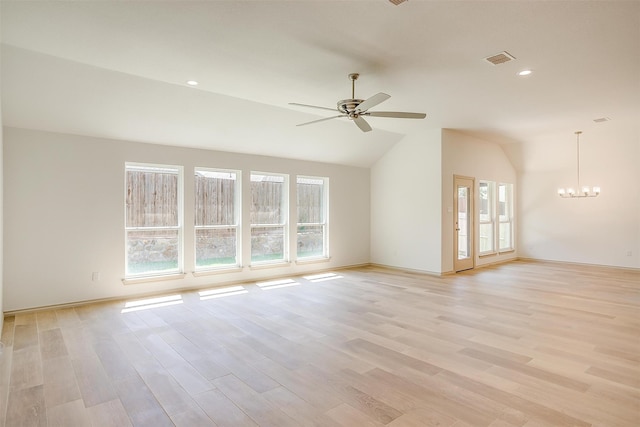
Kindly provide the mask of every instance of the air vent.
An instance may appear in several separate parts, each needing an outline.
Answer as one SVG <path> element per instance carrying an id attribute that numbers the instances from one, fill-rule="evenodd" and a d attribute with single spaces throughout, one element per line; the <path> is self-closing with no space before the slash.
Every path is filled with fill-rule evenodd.
<path id="1" fill-rule="evenodd" d="M 404 2 L 409 1 L 407 0 L 389 0 L 389 2 L 397 6 L 398 5 Z"/>
<path id="2" fill-rule="evenodd" d="M 498 65 L 517 59 L 508 53 L 509 52 L 504 51 L 497 54 L 484 58 L 485 60 L 494 65 Z"/>
<path id="3" fill-rule="evenodd" d="M 601 117 L 603 118 L 599 118 L 592 120 L 597 123 L 601 123 L 606 122 L 612 120 L 608 117 Z"/>

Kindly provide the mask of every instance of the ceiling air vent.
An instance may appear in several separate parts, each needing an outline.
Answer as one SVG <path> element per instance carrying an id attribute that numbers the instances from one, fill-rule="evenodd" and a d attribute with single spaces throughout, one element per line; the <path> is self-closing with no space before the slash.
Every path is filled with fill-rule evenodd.
<path id="1" fill-rule="evenodd" d="M 601 117 L 603 118 L 598 118 L 593 120 L 594 122 L 599 123 L 606 122 L 612 120 L 608 117 Z"/>
<path id="2" fill-rule="evenodd" d="M 498 65 L 517 59 L 508 53 L 509 52 L 504 51 L 497 54 L 484 58 L 485 60 L 494 65 Z"/>
<path id="3" fill-rule="evenodd" d="M 409 1 L 407 0 L 389 0 L 389 2 L 397 6 L 398 5 L 406 1 Z"/>

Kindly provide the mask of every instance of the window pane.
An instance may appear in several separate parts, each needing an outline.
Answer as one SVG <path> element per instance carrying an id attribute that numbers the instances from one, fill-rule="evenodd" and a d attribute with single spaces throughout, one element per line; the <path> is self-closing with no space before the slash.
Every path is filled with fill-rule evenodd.
<path id="1" fill-rule="evenodd" d="M 284 240 L 285 232 L 284 227 L 252 227 L 251 232 L 251 258 L 252 262 L 279 260 L 284 260 Z"/>
<path id="2" fill-rule="evenodd" d="M 468 235 L 468 218 L 467 214 L 469 205 L 469 187 L 458 187 L 458 210 L 457 214 L 458 234 L 458 259 L 464 259 L 469 258 L 470 252 L 470 245 L 471 239 Z"/>
<path id="3" fill-rule="evenodd" d="M 297 254 L 299 258 L 308 257 L 317 257 L 324 256 L 325 253 L 324 248 L 324 226 L 322 225 L 312 226 L 298 226 L 297 231 Z"/>
<path id="4" fill-rule="evenodd" d="M 178 169 L 161 168 L 127 167 L 126 176 L 127 185 L 126 204 L 126 227 L 169 227 L 178 225 Z"/>
<path id="5" fill-rule="evenodd" d="M 236 247 L 236 227 L 212 229 L 196 229 L 196 267 L 212 267 L 237 264 L 236 257 L 237 252 Z"/>
<path id="6" fill-rule="evenodd" d="M 212 225 L 236 225 L 236 208 L 235 204 L 236 196 L 236 173 L 232 172 L 213 171 L 203 170 L 195 170 L 195 226 Z"/>
<path id="7" fill-rule="evenodd" d="M 479 210 L 479 218 L 480 222 L 484 222 L 491 221 L 491 207 L 492 203 L 491 198 L 491 185 L 487 182 L 480 182 L 479 187 L 479 199 L 480 203 Z"/>
<path id="8" fill-rule="evenodd" d="M 505 184 L 499 184 L 498 189 L 498 198 L 499 220 L 502 221 L 508 221 L 510 214 L 509 187 L 511 185 Z"/>
<path id="9" fill-rule="evenodd" d="M 178 271 L 179 241 L 179 230 L 133 230 L 127 232 L 127 275 L 132 275 L 146 273 L 159 273 L 174 272 Z"/>
<path id="10" fill-rule="evenodd" d="M 299 177 L 297 179 L 297 199 L 298 223 L 324 223 L 324 183 L 323 179 L 318 179 Z"/>
<path id="11" fill-rule="evenodd" d="M 261 175 L 251 174 L 251 205 L 250 220 L 251 224 L 283 224 L 285 217 L 283 199 L 285 181 L 283 176 Z"/>
<path id="12" fill-rule="evenodd" d="M 485 224 L 479 224 L 479 239 L 480 237 L 479 245 L 479 249 L 480 253 L 491 252 L 494 250 L 493 245 L 494 247 L 493 223 L 489 223 Z"/>
<path id="13" fill-rule="evenodd" d="M 499 223 L 499 250 L 508 249 L 512 249 L 511 228 L 511 222 L 505 223 Z"/>

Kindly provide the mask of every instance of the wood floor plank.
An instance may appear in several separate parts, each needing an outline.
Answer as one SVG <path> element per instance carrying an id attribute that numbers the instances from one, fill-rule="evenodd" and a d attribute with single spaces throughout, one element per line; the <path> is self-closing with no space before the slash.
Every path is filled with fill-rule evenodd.
<path id="1" fill-rule="evenodd" d="M 59 328 L 52 328 L 40 332 L 39 335 L 41 356 L 43 361 L 53 358 L 64 356 L 68 354 L 62 333 Z"/>
<path id="2" fill-rule="evenodd" d="M 28 388 L 43 384 L 43 369 L 42 360 L 40 354 L 40 350 L 36 345 L 18 350 L 13 350 L 11 370 L 10 385 L 11 390 Z"/>
<path id="3" fill-rule="evenodd" d="M 157 427 L 173 427 L 171 420 L 142 379 L 138 377 L 129 377 L 115 382 L 114 387 L 120 400 L 128 415 L 134 427 L 152 426 Z"/>
<path id="4" fill-rule="evenodd" d="M 198 405 L 195 401 L 189 394 L 175 379 L 170 373 L 164 370 L 141 372 L 141 377 L 145 384 L 153 394 L 156 399 L 166 413 L 171 417 L 181 413 L 186 412 Z"/>
<path id="5" fill-rule="evenodd" d="M 16 323 L 14 332 L 13 343 L 14 350 L 20 350 L 38 345 L 38 336 L 37 325 L 36 323 L 22 324 L 18 324 Z"/>
<path id="6" fill-rule="evenodd" d="M 270 288 L 250 283 L 241 284 L 246 293 L 203 301 L 197 292 L 181 291 L 182 304 L 122 314 L 123 300 L 6 316 L 2 333 L 3 351 L 0 357 L 0 401 L 8 402 L 0 411 L 0 425 L 185 426 L 267 426 L 326 427 L 363 425 L 473 427 L 522 427 L 547 426 L 637 427 L 640 420 L 640 272 L 613 268 L 524 261 L 516 261 L 441 277 L 371 266 L 340 270 L 318 280 L 311 277 L 293 277 L 294 287 Z"/>
<path id="7" fill-rule="evenodd" d="M 57 406 L 81 399 L 81 395 L 71 360 L 66 356 L 47 359 L 46 363 L 43 363 L 44 391 L 44 396 L 47 407 Z"/>
<path id="8" fill-rule="evenodd" d="M 339 425 L 330 418 L 317 410 L 310 404 L 284 387 L 280 386 L 260 394 L 276 407 L 280 408 L 281 410 L 297 422 L 300 427 L 334 427 Z"/>
<path id="9" fill-rule="evenodd" d="M 382 427 L 384 424 L 371 419 L 356 409 L 345 403 L 344 403 L 328 411 L 327 410 L 327 415 L 344 427 L 356 426 L 369 427 Z"/>
<path id="10" fill-rule="evenodd" d="M 6 426 L 22 426 L 47 427 L 47 419 L 43 388 L 42 384 L 32 387 L 17 389 L 10 392 L 8 398 L 6 421 Z"/>
<path id="11" fill-rule="evenodd" d="M 92 427 L 131 427 L 132 425 L 130 420 L 119 398 L 114 400 L 109 401 L 87 408 L 89 413 Z"/>
<path id="12" fill-rule="evenodd" d="M 44 311 L 40 311 L 36 313 L 36 321 L 39 332 L 45 331 L 51 329 L 58 328 L 58 322 L 56 312 L 53 310 L 48 310 Z"/>
<path id="13" fill-rule="evenodd" d="M 456 422 L 455 418 L 444 415 L 437 412 L 420 408 L 414 409 L 407 412 L 400 417 L 388 424 L 388 427 L 448 427 L 453 426 Z"/>
<path id="14" fill-rule="evenodd" d="M 512 360 L 497 356 L 481 351 L 474 349 L 462 349 L 459 353 L 482 360 L 497 366 L 501 366 L 508 369 L 517 371 L 527 375 L 541 378 L 548 382 L 579 391 L 583 392 L 587 390 L 589 385 L 583 382 L 569 378 L 525 364 L 512 361 Z"/>
<path id="15" fill-rule="evenodd" d="M 185 362 L 184 364 L 178 365 L 168 369 L 167 370 L 180 385 L 185 390 L 192 396 L 213 389 L 213 385 L 192 366 Z"/>
<path id="16" fill-rule="evenodd" d="M 172 421 L 176 427 L 215 427 L 218 425 L 210 419 L 202 409 L 195 407 L 171 416 Z"/>
<path id="17" fill-rule="evenodd" d="M 76 400 L 52 407 L 47 409 L 47 421 L 49 427 L 87 426 L 91 425 L 90 415 L 86 409 L 82 400 Z"/>
<path id="18" fill-rule="evenodd" d="M 114 388 L 97 356 L 72 359 L 72 363 L 76 378 L 77 383 L 86 407 L 90 407 L 117 398 Z"/>
<path id="19" fill-rule="evenodd" d="M 260 426 L 284 427 L 289 426 L 293 427 L 297 426 L 297 422 L 256 392 L 231 374 L 211 381 L 215 386 L 248 415 Z"/>
<path id="20" fill-rule="evenodd" d="M 254 427 L 259 426 L 248 415 L 239 408 L 219 390 L 216 389 L 194 396 L 194 398 L 200 407 L 215 423 L 218 427 Z"/>

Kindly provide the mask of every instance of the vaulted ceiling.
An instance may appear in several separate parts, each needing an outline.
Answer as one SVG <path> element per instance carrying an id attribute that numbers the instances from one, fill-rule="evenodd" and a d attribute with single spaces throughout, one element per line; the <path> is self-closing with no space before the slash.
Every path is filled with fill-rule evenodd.
<path id="1" fill-rule="evenodd" d="M 1 1 L 0 15 L 2 31 L 2 112 L 4 125 L 110 138 L 296 158 L 368 167 L 405 135 L 431 128 L 454 128 L 502 143 L 534 141 L 554 133 L 565 133 L 570 140 L 575 129 L 596 126 L 640 126 L 640 1 L 408 1 L 396 7 L 387 0 L 338 1 L 235 1 L 105 1 L 99 2 Z M 295 124 L 331 116 L 332 112 L 291 106 L 291 102 L 333 107 L 339 99 L 350 98 L 349 73 L 360 72 L 355 97 L 365 98 L 382 91 L 392 98 L 374 109 L 425 112 L 426 120 L 367 118 L 374 130 L 364 134 L 345 117 L 298 128 Z M 517 59 L 500 65 L 491 65 L 484 58 L 505 50 Z M 611 117 L 610 123 L 594 124 L 594 118 Z M 534 70 L 528 77 L 517 76 L 522 69 Z M 187 79 L 199 81 L 197 88 L 186 85 Z"/>

